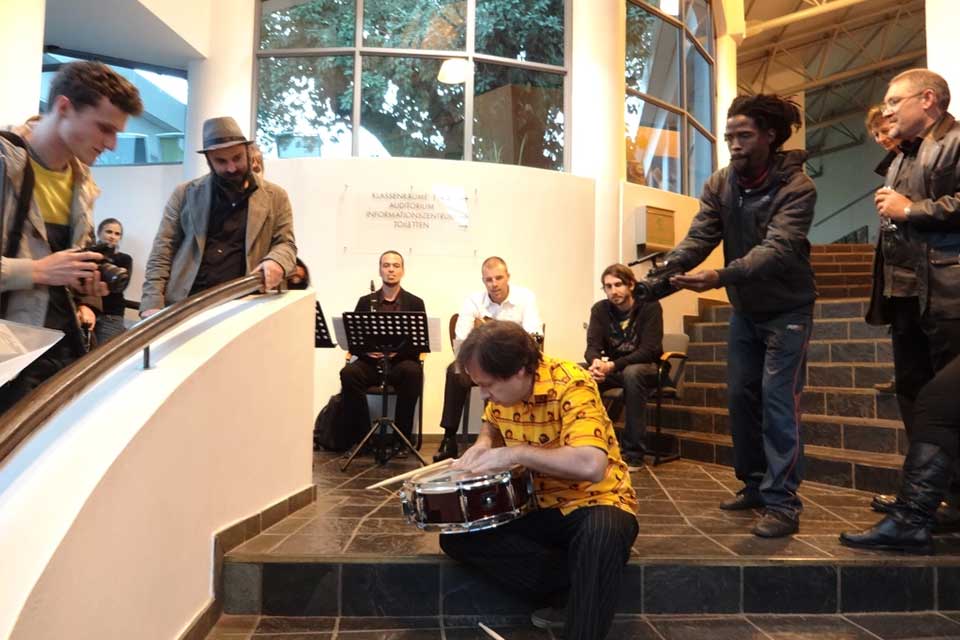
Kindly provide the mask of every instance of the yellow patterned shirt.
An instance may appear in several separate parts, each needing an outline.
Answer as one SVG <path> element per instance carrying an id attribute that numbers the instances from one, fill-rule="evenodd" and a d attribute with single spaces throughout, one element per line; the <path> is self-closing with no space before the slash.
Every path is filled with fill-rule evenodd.
<path id="1" fill-rule="evenodd" d="M 534 483 L 540 508 L 560 508 L 565 515 L 582 506 L 613 505 L 635 515 L 637 508 L 637 498 L 631 484 L 627 465 L 623 462 L 613 426 L 603 406 L 596 384 L 586 371 L 574 363 L 545 356 L 536 371 L 532 397 L 509 406 L 488 402 L 482 419 L 500 431 L 507 446 L 531 445 L 547 448 L 593 446 L 607 453 L 608 461 L 605 477 L 599 482 L 565 480 L 534 472 Z"/>

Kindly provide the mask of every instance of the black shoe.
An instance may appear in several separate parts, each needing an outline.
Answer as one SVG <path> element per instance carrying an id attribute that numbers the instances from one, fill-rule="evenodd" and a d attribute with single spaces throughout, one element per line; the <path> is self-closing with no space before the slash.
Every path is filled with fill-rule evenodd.
<path id="1" fill-rule="evenodd" d="M 767 509 L 764 513 L 757 521 L 752 528 L 752 533 L 757 536 L 767 538 L 777 538 L 795 534 L 799 529 L 799 519 L 797 516 L 779 511 Z"/>
<path id="2" fill-rule="evenodd" d="M 907 453 L 903 468 L 903 480 L 898 495 L 902 506 L 895 506 L 886 517 L 870 529 L 860 532 L 845 532 L 840 535 L 840 542 L 847 546 L 870 549 L 893 550 L 921 553 L 932 553 L 932 532 L 935 516 L 951 476 L 953 457 L 933 443 L 914 442 Z"/>
<path id="3" fill-rule="evenodd" d="M 841 532 L 839 539 L 841 544 L 848 547 L 906 552 L 910 553 L 927 554 L 933 553 L 933 543 L 930 527 L 924 526 L 914 526 L 900 520 L 895 516 L 891 514 L 886 516 L 879 522 L 869 529 L 859 532 Z"/>
<path id="4" fill-rule="evenodd" d="M 764 506 L 762 499 L 758 493 L 744 489 L 737 493 L 734 497 L 721 502 L 719 508 L 723 510 L 734 511 L 761 508 Z"/>
<path id="5" fill-rule="evenodd" d="M 896 384 L 894 378 L 889 381 L 884 383 L 878 383 L 874 385 L 874 389 L 878 392 L 883 393 L 896 394 Z"/>
<path id="6" fill-rule="evenodd" d="M 546 607 L 544 608 L 535 610 L 531 615 L 531 623 L 536 627 L 542 629 L 558 629 L 564 627 L 566 616 L 566 609 L 554 607 Z"/>
<path id="7" fill-rule="evenodd" d="M 627 466 L 629 472 L 639 471 L 644 468 L 644 459 L 642 455 L 624 455 L 622 459 Z"/>
<path id="8" fill-rule="evenodd" d="M 904 505 L 895 494 L 877 494 L 872 498 L 870 505 L 873 510 L 882 513 L 890 513 L 893 509 L 903 507 Z"/>
<path id="9" fill-rule="evenodd" d="M 432 461 L 437 462 L 450 458 L 456 458 L 458 455 L 458 447 L 456 437 L 456 435 L 449 435 L 445 434 L 440 444 L 438 452 L 434 456 Z"/>

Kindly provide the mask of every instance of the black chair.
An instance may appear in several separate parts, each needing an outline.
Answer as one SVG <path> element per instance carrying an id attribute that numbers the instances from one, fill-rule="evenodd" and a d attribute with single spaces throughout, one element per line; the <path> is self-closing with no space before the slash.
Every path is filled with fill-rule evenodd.
<path id="1" fill-rule="evenodd" d="M 690 338 L 685 334 L 665 334 L 662 343 L 664 351 L 658 362 L 657 389 L 650 395 L 656 402 L 654 418 L 654 446 L 650 447 L 654 466 L 679 459 L 679 442 L 676 452 L 665 452 L 660 448 L 664 440 L 661 432 L 662 422 L 662 403 L 664 399 L 680 399 L 682 383 Z M 623 390 L 619 388 L 606 390 L 603 394 L 604 404 L 612 421 L 616 420 L 623 409 Z"/>
<path id="2" fill-rule="evenodd" d="M 373 395 L 378 396 L 381 400 L 381 406 L 380 413 L 385 414 L 384 407 L 382 400 L 396 395 L 396 389 L 391 385 L 387 384 L 385 380 L 381 379 L 379 383 L 367 387 L 365 394 L 369 396 Z M 417 451 L 421 450 L 423 439 L 423 402 L 424 378 L 421 374 L 421 383 L 416 411 L 417 411 L 417 429 L 415 445 Z M 424 365 L 425 353 L 419 354 L 419 363 L 422 371 Z M 346 364 L 353 359 L 352 353 L 346 352 L 345 357 Z M 373 415 L 372 409 L 370 414 Z"/>

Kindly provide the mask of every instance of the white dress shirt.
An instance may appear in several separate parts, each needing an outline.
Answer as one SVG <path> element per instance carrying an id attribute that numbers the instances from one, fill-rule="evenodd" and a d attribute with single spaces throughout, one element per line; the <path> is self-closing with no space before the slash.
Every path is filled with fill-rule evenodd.
<path id="1" fill-rule="evenodd" d="M 475 320 L 484 318 L 517 322 L 530 334 L 542 332 L 542 322 L 533 292 L 525 288 L 510 284 L 507 298 L 501 303 L 496 303 L 491 300 L 486 290 L 472 294 L 465 300 L 460 310 L 455 329 L 455 349 L 458 349 L 460 344 L 474 327 Z"/>

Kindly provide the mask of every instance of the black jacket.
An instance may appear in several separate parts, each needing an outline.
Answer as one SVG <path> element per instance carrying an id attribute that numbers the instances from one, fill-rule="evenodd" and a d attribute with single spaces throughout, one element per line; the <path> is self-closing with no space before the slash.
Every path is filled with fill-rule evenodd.
<path id="1" fill-rule="evenodd" d="M 801 150 L 776 154 L 766 183 L 748 192 L 738 186 L 734 172 L 729 166 L 714 173 L 703 188 L 700 210 L 693 221 L 687 235 L 666 258 L 691 270 L 704 260 L 722 240 L 726 267 L 719 270 L 720 284 L 726 287 L 730 301 L 738 312 L 758 317 L 774 315 L 812 304 L 817 295 L 810 259 L 810 245 L 807 235 L 813 219 L 817 194 L 813 181 L 801 171 L 807 154 Z"/>
<path id="2" fill-rule="evenodd" d="M 398 307 L 396 311 L 413 312 L 425 312 L 425 305 L 423 300 L 415 295 L 401 288 L 397 300 Z M 383 298 L 382 289 L 378 289 L 376 292 L 360 297 L 354 310 L 356 312 L 368 312 L 375 311 L 381 308 Z M 401 350 L 393 360 L 415 360 L 419 358 L 420 350 L 412 347 Z"/>
<path id="3" fill-rule="evenodd" d="M 588 366 L 596 359 L 604 355 L 611 359 L 617 372 L 632 364 L 656 362 L 662 353 L 663 323 L 662 308 L 659 302 L 645 303 L 637 301 L 631 311 L 629 322 L 626 330 L 620 331 L 619 322 L 614 314 L 615 307 L 607 300 L 600 300 L 592 306 L 587 333 L 587 345 L 585 353 L 585 359 Z"/>
<path id="4" fill-rule="evenodd" d="M 945 114 L 923 139 L 918 151 L 914 174 L 907 177 L 907 192 L 902 194 L 911 200 L 910 213 L 905 224 L 911 242 L 917 247 L 916 264 L 920 310 L 937 319 L 960 319 L 960 222 L 960 124 L 949 114 Z M 888 169 L 888 184 L 898 173 L 903 156 L 901 152 Z M 883 291 L 882 276 L 879 283 L 879 291 Z"/>

